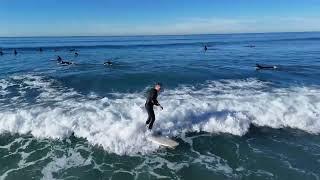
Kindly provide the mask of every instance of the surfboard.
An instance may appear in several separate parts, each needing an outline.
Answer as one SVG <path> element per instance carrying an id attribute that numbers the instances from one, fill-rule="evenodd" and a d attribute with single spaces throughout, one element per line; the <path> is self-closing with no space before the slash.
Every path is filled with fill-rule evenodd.
<path id="1" fill-rule="evenodd" d="M 156 135 L 151 135 L 147 137 L 148 140 L 156 144 L 167 147 L 175 149 L 174 148 L 179 145 L 179 143 L 167 137 Z"/>

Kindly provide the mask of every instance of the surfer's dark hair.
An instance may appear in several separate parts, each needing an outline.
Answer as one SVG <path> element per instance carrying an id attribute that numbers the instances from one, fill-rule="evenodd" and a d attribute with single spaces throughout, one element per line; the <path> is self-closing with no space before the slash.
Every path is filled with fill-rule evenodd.
<path id="1" fill-rule="evenodd" d="M 154 86 L 160 85 L 158 86 L 162 86 L 162 83 L 158 82 L 154 84 L 156 85 Z"/>

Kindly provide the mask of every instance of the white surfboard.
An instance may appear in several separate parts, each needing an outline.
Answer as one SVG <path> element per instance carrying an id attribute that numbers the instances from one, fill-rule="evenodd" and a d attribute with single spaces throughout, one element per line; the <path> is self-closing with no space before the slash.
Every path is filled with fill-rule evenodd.
<path id="1" fill-rule="evenodd" d="M 151 135 L 147 137 L 148 140 L 159 145 L 171 148 L 174 148 L 179 145 L 179 143 L 169 138 L 163 136 L 155 135 Z"/>

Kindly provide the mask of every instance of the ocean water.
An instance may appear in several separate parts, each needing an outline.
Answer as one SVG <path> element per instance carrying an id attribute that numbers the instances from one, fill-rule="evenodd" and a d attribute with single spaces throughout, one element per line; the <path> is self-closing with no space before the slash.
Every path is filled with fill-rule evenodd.
<path id="1" fill-rule="evenodd" d="M 0 38 L 0 46 L 4 54 L 0 58 L 0 179 L 73 179 L 184 179 L 188 180 L 201 179 L 288 179 L 292 180 L 311 179 L 320 180 L 320 33 L 271 33 L 269 34 L 243 34 L 164 36 L 106 37 L 54 37 Z M 145 128 L 144 124 L 147 116 L 144 106 L 146 91 L 156 82 L 163 82 L 163 89 L 158 98 L 165 110 L 155 108 L 156 118 L 154 130 L 181 143 L 176 149 L 163 148 L 146 140 Z M 278 66 L 276 70 L 255 70 L 255 63 Z M 58 55 L 68 61 L 75 63 L 69 66 L 60 66 L 55 60 Z M 113 65 L 109 67 L 102 64 L 108 59 L 112 59 Z M 204 43 L 210 47 L 207 52 L 202 51 Z M 71 49 L 76 49 L 80 56 L 75 56 Z M 13 49 L 18 51 L 18 55 L 13 55 Z M 41 46 L 43 51 L 39 52 Z"/>

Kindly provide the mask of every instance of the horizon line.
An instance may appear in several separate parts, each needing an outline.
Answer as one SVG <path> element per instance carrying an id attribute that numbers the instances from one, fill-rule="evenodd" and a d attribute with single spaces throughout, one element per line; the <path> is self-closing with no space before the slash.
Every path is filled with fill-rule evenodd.
<path id="1" fill-rule="evenodd" d="M 272 34 L 291 33 L 320 33 L 320 31 L 314 30 L 316 31 L 282 31 L 276 32 L 278 31 L 272 32 L 244 32 L 224 33 L 203 33 L 177 34 L 148 34 L 142 35 L 144 34 L 139 34 L 133 35 L 135 34 L 129 35 L 49 35 L 41 36 L 43 35 L 37 36 L 38 35 L 32 36 L 0 36 L 0 38 L 47 38 L 66 37 L 137 37 L 142 36 L 140 37 L 147 36 L 184 36 L 203 35 L 222 35 L 241 34 Z"/>

